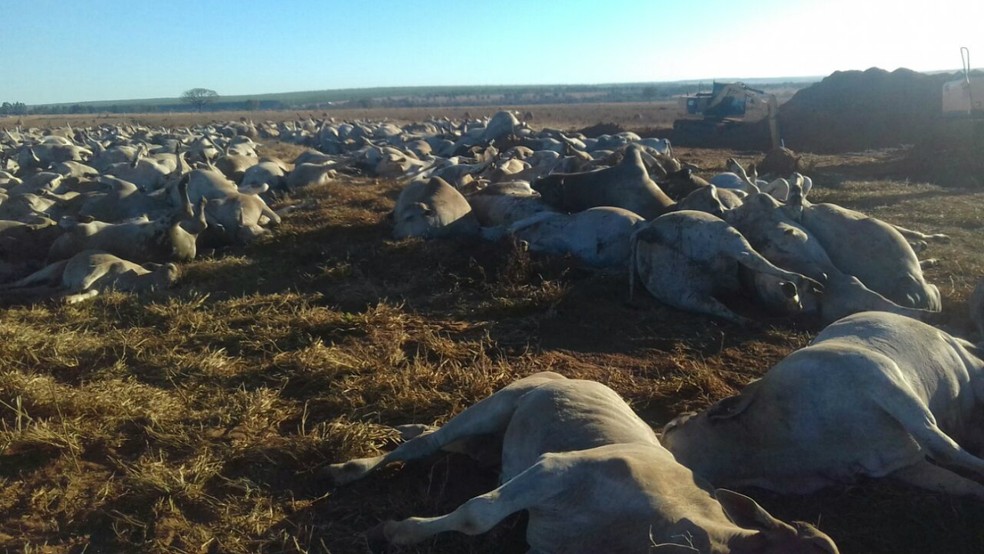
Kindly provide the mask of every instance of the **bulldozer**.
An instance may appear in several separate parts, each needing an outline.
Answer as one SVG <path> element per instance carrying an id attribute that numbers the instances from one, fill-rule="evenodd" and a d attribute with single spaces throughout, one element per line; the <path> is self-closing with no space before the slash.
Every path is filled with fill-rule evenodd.
<path id="1" fill-rule="evenodd" d="M 781 146 L 778 123 L 778 102 L 775 95 L 748 86 L 742 82 L 728 83 L 713 82 L 712 91 L 679 97 L 678 118 L 674 123 L 674 143 L 687 146 L 725 146 L 751 148 L 774 149 Z M 768 145 L 763 144 L 763 121 L 767 123 Z"/>

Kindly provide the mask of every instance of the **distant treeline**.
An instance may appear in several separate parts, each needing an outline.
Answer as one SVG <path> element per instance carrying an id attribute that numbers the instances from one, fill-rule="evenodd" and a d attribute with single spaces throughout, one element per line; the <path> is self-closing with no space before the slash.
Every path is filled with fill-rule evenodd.
<path id="1" fill-rule="evenodd" d="M 701 82 L 612 84 L 602 85 L 473 86 L 401 87 L 361 89 L 347 89 L 240 96 L 218 96 L 205 107 L 206 111 L 305 110 L 315 109 L 389 107 L 436 107 L 493 105 L 512 104 L 517 105 L 602 102 L 639 102 L 665 100 L 682 95 L 710 90 L 711 81 Z M 108 101 L 26 106 L 22 103 L 3 102 L 0 115 L 55 114 L 140 113 L 198 111 L 194 107 L 175 97 L 148 100 Z M 797 80 L 748 83 L 759 89 L 797 89 L 809 85 L 811 80 Z"/>

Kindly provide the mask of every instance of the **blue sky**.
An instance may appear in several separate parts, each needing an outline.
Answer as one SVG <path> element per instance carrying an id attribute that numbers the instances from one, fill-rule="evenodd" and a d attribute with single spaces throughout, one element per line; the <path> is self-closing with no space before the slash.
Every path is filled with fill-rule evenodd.
<path id="1" fill-rule="evenodd" d="M 30 104 L 179 96 L 183 90 L 202 86 L 226 95 L 383 86 L 603 83 L 825 75 L 837 70 L 905 67 L 920 71 L 959 69 L 959 46 L 969 46 L 975 60 L 984 60 L 984 0 L 938 0 L 917 4 L 884 0 L 674 0 L 415 1 L 269 0 L 75 0 L 0 0 L 0 100 Z"/>

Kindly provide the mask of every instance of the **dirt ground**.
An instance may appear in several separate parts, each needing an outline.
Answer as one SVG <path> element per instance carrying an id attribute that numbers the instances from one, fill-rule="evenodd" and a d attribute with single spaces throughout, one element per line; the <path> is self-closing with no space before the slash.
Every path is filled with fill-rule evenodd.
<path id="1" fill-rule="evenodd" d="M 21 307 L 0 311 L 0 548 L 7 552 L 322 552 L 365 552 L 362 533 L 383 519 L 445 514 L 467 498 L 495 487 L 495 471 L 453 454 L 384 471 L 345 487 L 333 487 L 322 474 L 326 464 L 393 448 L 391 425 L 442 422 L 514 379 L 543 369 L 603 381 L 620 393 L 657 429 L 681 411 L 699 409 L 732 394 L 816 334 L 816 321 L 772 318 L 737 300 L 735 308 L 762 321 L 748 329 L 667 308 L 643 293 L 629 299 L 626 274 L 579 269 L 567 260 L 531 256 L 507 242 L 392 240 L 386 216 L 400 190 L 400 182 L 345 178 L 283 203 L 303 202 L 274 235 L 250 247 L 219 252 L 184 265 L 178 287 L 142 298 L 115 293 L 82 305 Z M 984 191 L 974 187 L 940 186 L 903 173 L 904 148 L 835 155 L 803 154 L 803 170 L 814 179 L 813 201 L 833 201 L 907 227 L 952 235 L 952 241 L 922 254 L 943 261 L 926 276 L 940 287 L 944 305 L 939 324 L 957 335 L 969 336 L 965 299 L 984 271 L 980 252 Z M 945 496 L 881 479 L 795 497 L 745 490 L 779 518 L 811 521 L 835 539 L 844 553 L 978 553 L 984 551 L 984 504 Z M 646 106 L 533 107 L 534 125 L 573 129 L 605 121 L 640 129 L 664 125 L 663 113 L 647 114 Z M 516 515 L 484 536 L 443 535 L 403 552 L 524 552 L 523 518 Z M 675 154 L 710 174 L 723 168 L 728 156 L 747 162 L 762 156 L 754 151 L 679 149 Z M 294 156 L 299 147 L 270 143 L 267 151 Z M 372 114 L 399 119 L 418 114 Z"/>

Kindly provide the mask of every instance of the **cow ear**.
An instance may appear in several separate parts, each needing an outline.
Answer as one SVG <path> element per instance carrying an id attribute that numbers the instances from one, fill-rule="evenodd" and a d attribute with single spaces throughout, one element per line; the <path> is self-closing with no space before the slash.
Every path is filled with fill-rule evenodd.
<path id="1" fill-rule="evenodd" d="M 786 298 L 791 299 L 796 297 L 798 292 L 795 284 L 791 283 L 787 281 L 782 281 L 779 285 L 781 290 L 783 294 Z"/>
<path id="2" fill-rule="evenodd" d="M 712 421 L 728 419 L 737 416 L 745 411 L 755 400 L 756 394 L 760 381 L 756 380 L 748 384 L 739 395 L 726 398 L 721 400 L 709 408 L 707 412 L 708 419 Z"/>
<path id="3" fill-rule="evenodd" d="M 699 554 L 699 550 L 686 545 L 670 544 L 655 544 L 649 548 L 648 552 L 659 554 Z"/>
<path id="4" fill-rule="evenodd" d="M 725 489 L 716 489 L 714 493 L 715 497 L 721 505 L 728 518 L 737 525 L 743 528 L 763 531 L 789 529 L 789 525 L 775 518 L 753 500 L 747 496 Z"/>

